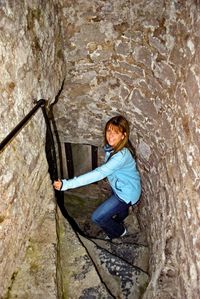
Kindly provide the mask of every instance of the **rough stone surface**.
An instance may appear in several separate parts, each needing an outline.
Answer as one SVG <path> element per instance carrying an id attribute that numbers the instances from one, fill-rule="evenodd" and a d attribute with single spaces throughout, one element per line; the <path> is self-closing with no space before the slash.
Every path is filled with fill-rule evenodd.
<path id="1" fill-rule="evenodd" d="M 95 298 L 109 299 L 113 298 L 109 293 L 104 285 L 101 281 L 99 276 L 86 250 L 83 246 L 79 236 L 75 234 L 70 225 L 59 212 L 59 231 L 58 233 L 59 237 L 60 267 L 59 271 L 60 275 L 59 283 L 60 281 L 59 294 L 60 292 L 59 298 L 68 299 L 75 299 L 82 298 L 80 299 Z"/>
<path id="2" fill-rule="evenodd" d="M 200 271 L 199 237 L 200 209 L 200 189 L 199 164 L 200 132 L 199 128 L 200 118 L 199 84 L 200 30 L 200 2 L 193 0 L 184 1 L 152 0 L 134 1 L 130 0 L 90 1 L 63 1 L 63 25 L 65 56 L 67 71 L 65 84 L 57 105 L 54 110 L 58 131 L 63 142 L 102 144 L 102 130 L 106 121 L 112 116 L 118 113 L 124 114 L 130 121 L 132 130 L 131 139 L 137 150 L 139 168 L 142 176 L 143 194 L 138 210 L 140 222 L 147 234 L 150 247 L 150 265 L 151 281 L 143 298 L 169 298 L 188 299 L 200 297 L 199 281 Z"/>
<path id="3" fill-rule="evenodd" d="M 130 298 L 139 299 L 146 289 L 149 279 L 148 275 L 149 253 L 144 232 L 141 231 L 134 213 L 132 211 L 124 222 L 128 232 L 127 235 L 122 238 L 112 240 L 112 242 L 108 241 L 105 241 L 105 233 L 90 220 L 92 212 L 103 201 L 102 197 L 100 185 L 94 185 L 86 186 L 81 188 L 73 194 L 73 191 L 65 193 L 65 207 L 69 215 L 78 226 L 78 235 L 82 243 L 85 247 L 98 272 L 102 280 L 105 284 L 114 298 L 122 298 L 120 299 Z M 63 262 L 63 257 L 61 257 L 61 273 L 70 267 L 66 265 L 62 266 Z M 61 247 L 66 254 L 66 245 Z M 70 250 L 74 253 L 75 248 Z M 80 230 L 83 233 L 80 235 Z M 71 244 L 70 246 L 75 246 Z"/>
<path id="4" fill-rule="evenodd" d="M 1 76 L 0 85 L 0 140 L 2 141 L 6 136 L 24 117 L 34 106 L 33 99 L 45 98 L 52 103 L 60 88 L 63 78 L 64 66 L 63 62 L 61 33 L 59 17 L 59 5 L 52 1 L 35 0 L 31 1 L 2 1 L 0 3 L 0 72 Z M 0 298 L 4 296 L 11 285 L 17 269 L 22 264 L 29 245 L 29 238 L 37 228 L 52 203 L 54 197 L 49 176 L 45 153 L 45 134 L 46 128 L 42 113 L 38 111 L 29 122 L 1 153 L 0 164 L 0 177 L 1 181 L 0 200 Z M 52 268 L 52 277 L 55 273 L 55 268 Z M 52 242 L 51 235 L 48 243 Z M 56 236 L 52 234 L 56 242 Z M 48 260 L 50 264 L 54 261 Z M 50 257 L 55 260 L 55 256 Z"/>
<path id="5" fill-rule="evenodd" d="M 18 266 L 18 267 L 12 277 L 12 283 L 8 291 L 6 298 L 12 299 L 16 298 L 23 299 L 39 299 L 45 298 L 54 299 L 58 298 L 56 272 L 57 274 L 57 237 L 56 233 L 55 210 L 55 206 L 52 202 L 41 223 L 29 238 L 24 260 L 22 264 Z"/>
<path id="6" fill-rule="evenodd" d="M 93 239 L 94 244 L 95 243 L 102 248 L 117 256 L 126 261 L 130 264 L 139 268 L 145 272 L 147 273 L 148 271 L 149 259 L 149 252 L 148 247 L 146 247 L 140 244 L 133 244 L 131 241 L 127 242 L 127 237 L 126 237 L 119 239 L 121 240 L 116 243 L 114 239 L 113 242 L 106 242 L 105 240 Z M 129 241 L 130 239 L 130 234 L 129 236 Z"/>
<path id="7" fill-rule="evenodd" d="M 131 265 L 124 260 L 102 248 L 96 246 L 96 244 L 85 238 L 80 235 L 80 238 L 87 249 L 103 281 L 107 286 L 114 298 L 129 299 L 133 298 L 138 299 L 142 296 L 148 284 L 149 278 L 147 274 L 140 269 Z"/>
<path id="8" fill-rule="evenodd" d="M 59 135 L 62 142 L 87 143 L 100 146 L 102 142 L 102 130 L 106 121 L 117 113 L 123 113 L 129 120 L 132 128 L 131 139 L 137 150 L 139 168 L 142 176 L 143 194 L 138 210 L 140 224 L 147 235 L 150 248 L 150 269 L 151 279 L 144 297 L 146 299 L 158 298 L 195 299 L 200 297 L 199 281 L 200 271 L 199 237 L 200 209 L 200 168 L 200 129 L 199 72 L 200 54 L 200 4 L 198 0 L 178 1 L 161 0 L 143 1 L 123 0 L 95 1 L 76 0 L 44 1 L 40 0 L 28 1 L 9 1 L 1 0 L 0 5 L 0 71 L 1 75 L 0 92 L 0 135 L 1 141 L 10 131 L 29 111 L 33 106 L 33 98 L 38 99 L 42 97 L 53 103 L 65 76 L 65 83 L 54 110 Z M 0 297 L 6 294 L 18 268 L 24 260 L 29 238 L 41 222 L 53 198 L 44 149 L 45 143 L 45 126 L 41 111 L 38 111 L 31 121 L 6 148 L 1 154 L 0 169 L 1 184 L 0 207 Z M 88 289 L 85 296 L 93 296 L 93 290 Z M 64 58 L 67 70 L 64 76 Z"/>

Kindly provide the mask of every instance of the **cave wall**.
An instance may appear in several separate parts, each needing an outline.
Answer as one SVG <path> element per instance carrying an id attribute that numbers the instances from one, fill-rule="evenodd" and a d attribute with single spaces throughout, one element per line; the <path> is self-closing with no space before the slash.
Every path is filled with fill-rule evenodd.
<path id="1" fill-rule="evenodd" d="M 31 1 L 3 1 L 0 4 L 0 109 L 0 140 L 2 141 L 6 136 L 23 118 L 34 106 L 33 99 L 39 100 L 41 97 L 53 103 L 63 81 L 64 68 L 61 33 L 59 17 L 59 5 L 52 1 L 35 0 Z M 41 110 L 39 109 L 29 122 L 1 153 L 0 168 L 1 185 L 0 198 L 0 299 L 8 295 L 11 286 L 24 259 L 27 246 L 30 246 L 29 251 L 34 247 L 32 236 L 44 218 L 45 213 L 52 213 L 51 220 L 49 222 L 49 229 L 53 233 L 49 239 L 52 261 L 51 273 L 55 285 L 56 267 L 56 246 L 55 202 L 48 171 L 48 167 L 45 154 L 45 137 L 46 127 Z M 26 276 L 26 283 L 31 292 L 32 285 L 28 281 Z M 48 273 L 48 262 L 45 269 Z M 25 282 L 22 287 L 25 288 Z M 36 288 L 37 293 L 40 290 Z"/>
<path id="2" fill-rule="evenodd" d="M 124 114 L 131 123 L 131 139 L 137 150 L 138 162 L 143 184 L 143 194 L 138 212 L 141 226 L 146 231 L 151 251 L 150 265 L 151 281 L 143 298 L 199 298 L 199 280 L 200 270 L 199 239 L 200 235 L 199 224 L 200 220 L 199 209 L 200 180 L 199 182 L 200 108 L 199 94 L 200 88 L 199 76 L 200 38 L 200 5 L 198 1 L 146 1 L 119 0 L 99 1 L 63 1 L 61 9 L 64 53 L 67 68 L 65 83 L 57 105 L 53 108 L 59 135 L 62 142 L 87 143 L 102 146 L 102 130 L 106 120 L 118 113 Z"/>

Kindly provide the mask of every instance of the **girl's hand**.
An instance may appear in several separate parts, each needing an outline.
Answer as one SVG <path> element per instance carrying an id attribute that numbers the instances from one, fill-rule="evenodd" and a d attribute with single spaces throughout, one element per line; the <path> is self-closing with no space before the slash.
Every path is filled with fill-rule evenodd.
<path id="1" fill-rule="evenodd" d="M 60 190 L 62 186 L 62 184 L 61 180 L 56 180 L 58 181 L 54 181 L 53 185 L 54 189 L 61 191 Z"/>

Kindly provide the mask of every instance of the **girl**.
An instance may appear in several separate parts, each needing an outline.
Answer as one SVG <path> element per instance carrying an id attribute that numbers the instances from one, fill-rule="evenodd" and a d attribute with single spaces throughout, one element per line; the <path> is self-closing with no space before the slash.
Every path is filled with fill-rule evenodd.
<path id="1" fill-rule="evenodd" d="M 119 115 L 112 118 L 105 124 L 104 136 L 105 164 L 92 171 L 69 180 L 64 179 L 62 180 L 54 181 L 53 185 L 56 190 L 64 191 L 70 189 L 75 188 L 101 180 L 107 177 L 112 189 L 112 195 L 97 208 L 92 215 L 92 221 L 101 227 L 107 235 L 107 239 L 117 238 L 125 235 L 127 231 L 123 224 L 123 221 L 128 215 L 129 206 L 135 204 L 139 199 L 141 192 L 141 186 L 139 172 L 137 171 L 136 164 L 134 157 L 134 149 L 129 139 L 129 125 L 127 120 L 123 116 Z"/>

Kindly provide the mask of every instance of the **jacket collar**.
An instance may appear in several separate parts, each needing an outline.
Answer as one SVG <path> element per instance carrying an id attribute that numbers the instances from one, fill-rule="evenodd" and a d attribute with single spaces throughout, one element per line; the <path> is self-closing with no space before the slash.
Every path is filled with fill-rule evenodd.
<path id="1" fill-rule="evenodd" d="M 108 144 L 107 143 L 104 147 L 104 151 L 107 153 L 110 153 L 114 150 L 113 147 L 112 147 Z"/>

